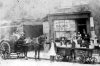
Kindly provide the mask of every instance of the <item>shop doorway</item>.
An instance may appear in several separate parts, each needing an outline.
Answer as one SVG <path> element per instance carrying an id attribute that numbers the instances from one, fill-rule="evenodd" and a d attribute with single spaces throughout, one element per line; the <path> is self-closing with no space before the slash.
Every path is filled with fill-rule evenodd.
<path id="1" fill-rule="evenodd" d="M 87 23 L 86 19 L 78 19 L 77 22 L 77 32 L 80 32 L 83 38 L 84 34 L 87 34 Z"/>

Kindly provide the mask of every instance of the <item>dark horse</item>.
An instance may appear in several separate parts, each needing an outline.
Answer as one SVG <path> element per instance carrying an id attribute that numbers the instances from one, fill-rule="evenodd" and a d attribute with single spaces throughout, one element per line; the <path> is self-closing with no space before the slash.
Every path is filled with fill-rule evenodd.
<path id="1" fill-rule="evenodd" d="M 45 39 L 43 36 L 38 36 L 40 37 L 34 38 L 33 39 L 32 43 L 34 48 L 35 54 L 35 59 L 40 59 L 40 52 L 43 48 L 43 46 Z M 38 56 L 38 57 L 37 58 L 37 56 Z"/>

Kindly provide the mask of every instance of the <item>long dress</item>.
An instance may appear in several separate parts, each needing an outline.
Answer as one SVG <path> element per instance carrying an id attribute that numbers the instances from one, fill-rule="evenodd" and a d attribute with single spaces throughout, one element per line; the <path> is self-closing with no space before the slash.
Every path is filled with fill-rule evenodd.
<path id="1" fill-rule="evenodd" d="M 55 45 L 52 41 L 51 43 L 51 47 L 49 51 L 49 55 L 52 56 L 56 56 Z"/>

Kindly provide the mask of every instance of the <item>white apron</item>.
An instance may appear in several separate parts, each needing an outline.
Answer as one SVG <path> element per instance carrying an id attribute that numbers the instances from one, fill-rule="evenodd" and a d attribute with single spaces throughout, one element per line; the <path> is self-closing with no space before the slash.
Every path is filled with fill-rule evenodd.
<path id="1" fill-rule="evenodd" d="M 51 43 L 51 47 L 49 51 L 49 55 L 52 56 L 56 56 L 55 46 L 53 42 Z"/>

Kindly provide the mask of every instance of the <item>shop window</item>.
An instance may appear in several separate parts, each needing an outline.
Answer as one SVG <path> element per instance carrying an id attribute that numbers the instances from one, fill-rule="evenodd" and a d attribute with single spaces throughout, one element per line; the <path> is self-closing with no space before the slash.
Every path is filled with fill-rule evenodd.
<path id="1" fill-rule="evenodd" d="M 54 28 L 55 34 L 55 38 L 65 37 L 70 40 L 74 35 L 76 30 L 76 27 L 75 20 L 55 20 L 54 23 Z"/>

